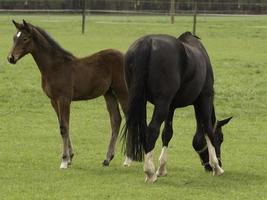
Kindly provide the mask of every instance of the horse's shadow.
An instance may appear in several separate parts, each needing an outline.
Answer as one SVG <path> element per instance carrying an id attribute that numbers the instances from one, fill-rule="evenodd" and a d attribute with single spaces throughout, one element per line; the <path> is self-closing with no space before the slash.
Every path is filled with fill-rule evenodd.
<path id="1" fill-rule="evenodd" d="M 215 187 L 220 190 L 220 189 L 225 190 L 233 190 L 239 187 L 239 188 L 246 187 L 250 185 L 255 185 L 253 186 L 262 185 L 266 180 L 266 176 L 257 174 L 255 172 L 251 171 L 242 171 L 230 170 L 226 170 L 226 172 L 221 176 L 213 176 L 211 172 L 196 173 L 193 175 L 187 177 L 184 175 L 181 177 L 176 175 L 177 173 L 178 172 L 172 173 L 173 174 L 168 177 L 164 178 L 159 178 L 158 182 L 161 182 L 162 185 L 165 185 L 175 187 L 197 188 L 201 189 L 202 188 L 206 190 L 207 186 Z M 182 168 L 184 169 L 179 169 L 180 173 L 186 169 Z M 176 169 L 172 169 L 176 171 L 178 170 Z M 175 178 L 173 177 L 177 177 L 177 179 Z"/>
<path id="2" fill-rule="evenodd" d="M 237 187 L 245 187 L 249 185 L 255 185 L 253 186 L 262 185 L 266 180 L 266 176 L 257 174 L 255 172 L 246 170 L 242 171 L 234 170 L 226 170 L 225 174 L 219 177 L 213 176 L 211 172 L 202 172 L 198 170 L 199 172 L 190 173 L 187 171 L 193 168 L 179 167 L 168 167 L 169 172 L 168 176 L 164 177 L 159 177 L 156 183 L 162 186 L 173 187 L 199 189 L 206 189 L 209 185 L 218 189 L 227 190 L 231 190 Z M 142 179 L 144 177 L 142 164 L 134 164 L 130 167 L 124 167 L 121 165 L 113 165 L 109 167 L 95 167 L 91 166 L 90 169 L 81 167 L 75 167 L 72 169 L 76 170 L 89 171 L 94 174 L 101 174 L 101 177 L 106 178 L 111 176 L 116 177 L 124 176 L 130 178 L 134 175 L 134 177 Z"/>

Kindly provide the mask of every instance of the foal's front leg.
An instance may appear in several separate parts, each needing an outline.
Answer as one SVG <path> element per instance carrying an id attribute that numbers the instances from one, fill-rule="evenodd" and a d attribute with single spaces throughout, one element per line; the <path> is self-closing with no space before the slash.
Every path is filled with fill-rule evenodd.
<path id="1" fill-rule="evenodd" d="M 60 167 L 61 169 L 65 169 L 71 164 L 71 160 L 73 156 L 71 142 L 69 136 L 69 125 L 70 105 L 70 101 L 66 100 L 65 98 L 61 98 L 56 101 L 51 101 L 52 105 L 56 112 L 58 117 L 59 124 L 61 137 L 62 137 L 63 146 L 62 155 L 62 161 Z"/>

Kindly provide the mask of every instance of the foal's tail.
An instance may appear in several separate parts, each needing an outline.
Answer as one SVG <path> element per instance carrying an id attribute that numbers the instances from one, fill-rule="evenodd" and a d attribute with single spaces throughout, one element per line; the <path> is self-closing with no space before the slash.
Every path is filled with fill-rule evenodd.
<path id="1" fill-rule="evenodd" d="M 135 46 L 129 49 L 132 51 L 128 51 L 125 57 L 125 71 L 126 79 L 128 86 L 129 95 L 128 110 L 126 118 L 126 124 L 125 128 L 123 132 L 123 138 L 126 143 L 126 147 L 125 152 L 127 156 L 136 161 L 142 161 L 145 143 L 147 123 L 146 120 L 147 89 L 148 68 L 150 56 L 151 48 L 151 42 L 146 40 L 142 40 L 137 42 Z"/>

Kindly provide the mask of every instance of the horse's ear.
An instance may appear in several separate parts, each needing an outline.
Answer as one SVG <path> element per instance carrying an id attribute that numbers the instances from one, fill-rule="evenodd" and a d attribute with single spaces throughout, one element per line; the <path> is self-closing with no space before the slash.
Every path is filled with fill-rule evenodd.
<path id="1" fill-rule="evenodd" d="M 22 28 L 22 24 L 17 23 L 15 20 L 12 20 L 13 23 L 18 30 L 21 30 Z"/>
<path id="2" fill-rule="evenodd" d="M 31 33 L 31 29 L 32 30 L 28 23 L 23 19 L 23 23 L 24 27 L 27 32 Z"/>
<path id="3" fill-rule="evenodd" d="M 218 121 L 218 127 L 221 127 L 227 124 L 232 118 L 233 117 L 229 117 L 229 118 L 222 120 Z"/>

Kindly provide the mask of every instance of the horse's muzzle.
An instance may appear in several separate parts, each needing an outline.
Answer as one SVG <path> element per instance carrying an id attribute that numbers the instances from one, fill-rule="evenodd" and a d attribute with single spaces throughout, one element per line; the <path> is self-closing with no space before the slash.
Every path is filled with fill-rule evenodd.
<path id="1" fill-rule="evenodd" d="M 11 53 L 7 58 L 8 62 L 12 64 L 15 64 L 16 62 L 15 58 Z"/>

